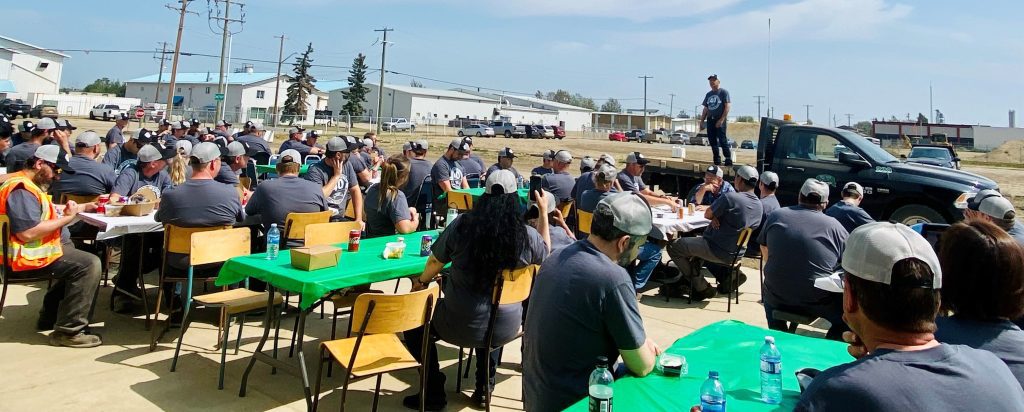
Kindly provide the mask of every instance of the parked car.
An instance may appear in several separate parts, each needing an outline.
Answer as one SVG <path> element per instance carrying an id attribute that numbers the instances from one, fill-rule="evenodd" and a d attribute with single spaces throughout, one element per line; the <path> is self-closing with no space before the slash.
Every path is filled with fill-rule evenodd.
<path id="1" fill-rule="evenodd" d="M 684 145 L 689 143 L 690 138 L 688 134 L 680 132 L 674 132 L 669 137 L 669 144 L 682 144 Z"/>
<path id="2" fill-rule="evenodd" d="M 625 134 L 627 141 L 642 141 L 645 135 L 644 131 L 640 129 L 633 129 Z"/>
<path id="3" fill-rule="evenodd" d="M 562 139 L 566 137 L 566 134 L 565 129 L 559 126 L 546 126 L 546 128 L 550 128 L 552 136 L 558 139 Z"/>
<path id="4" fill-rule="evenodd" d="M 669 139 L 667 132 L 663 130 L 656 130 L 652 133 L 644 135 L 641 141 L 648 143 L 668 143 Z"/>
<path id="5" fill-rule="evenodd" d="M 960 170 L 960 159 L 957 155 L 954 148 L 948 145 L 914 145 L 907 157 L 907 162 L 930 165 Z"/>
<path id="6" fill-rule="evenodd" d="M 407 119 L 403 118 L 398 118 L 393 121 L 385 122 L 382 125 L 382 130 L 387 131 L 415 131 L 415 125 Z"/>
<path id="7" fill-rule="evenodd" d="M 534 125 L 539 137 L 547 139 L 552 137 L 551 133 L 549 131 L 546 126 L 542 125 Z"/>
<path id="8" fill-rule="evenodd" d="M 55 119 L 57 118 L 59 114 L 57 108 L 52 105 L 45 105 L 41 104 L 36 106 L 31 109 L 29 115 L 34 118 L 40 118 L 47 117 Z"/>
<path id="9" fill-rule="evenodd" d="M 692 145 L 706 146 L 710 146 L 708 138 L 706 134 L 697 134 L 699 135 L 691 136 L 690 139 L 689 144 Z"/>
<path id="10" fill-rule="evenodd" d="M 745 140 L 740 143 L 740 148 L 743 149 L 754 149 L 757 147 L 756 146 L 753 141 L 749 140 Z"/>
<path id="11" fill-rule="evenodd" d="M 613 132 L 609 133 L 608 137 L 610 141 L 615 141 L 624 142 L 628 141 L 626 136 L 624 132 L 618 131 Z"/>
<path id="12" fill-rule="evenodd" d="M 99 104 L 92 108 L 89 114 L 89 119 L 94 120 L 101 117 L 104 120 L 108 120 L 122 114 L 122 110 L 119 105 L 111 104 Z"/>
<path id="13" fill-rule="evenodd" d="M 458 136 L 462 137 L 463 136 L 490 137 L 495 137 L 495 133 L 494 129 L 485 125 L 477 124 L 472 124 L 464 127 L 458 131 Z"/>
<path id="14" fill-rule="evenodd" d="M 518 125 L 515 127 L 522 127 L 524 131 L 525 136 L 528 138 L 544 138 L 543 126 L 533 125 Z"/>
<path id="15" fill-rule="evenodd" d="M 496 135 L 502 135 L 509 139 L 513 137 L 517 138 L 525 136 L 526 132 L 524 127 L 520 125 L 516 125 L 510 122 L 504 121 L 492 121 L 489 126 L 494 129 Z"/>
<path id="16" fill-rule="evenodd" d="M 31 106 L 23 101 L 22 99 L 3 99 L 0 103 L 0 112 L 8 116 L 13 119 L 19 116 L 27 118 L 30 114 Z"/>

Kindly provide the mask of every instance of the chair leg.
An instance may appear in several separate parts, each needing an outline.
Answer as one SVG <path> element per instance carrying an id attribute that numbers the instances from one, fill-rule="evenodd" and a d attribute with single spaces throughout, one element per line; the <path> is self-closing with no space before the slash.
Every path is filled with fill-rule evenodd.
<path id="1" fill-rule="evenodd" d="M 468 379 L 473 359 L 474 353 L 474 348 L 470 348 L 467 359 L 466 365 L 464 371 L 463 379 Z"/>
<path id="2" fill-rule="evenodd" d="M 382 374 L 378 374 L 377 377 L 375 390 L 373 402 L 372 407 L 372 411 L 376 412 L 378 407 L 379 394 L 382 378 Z"/>
<path id="3" fill-rule="evenodd" d="M 489 372 L 491 355 L 492 354 L 488 353 L 482 355 L 478 353 L 478 362 L 480 362 L 480 358 L 484 359 L 485 387 L 485 411 L 490 412 L 490 397 L 491 393 L 490 380 L 490 370 Z"/>
<path id="4" fill-rule="evenodd" d="M 218 390 L 223 390 L 226 360 L 226 355 L 230 332 L 230 317 L 228 317 L 224 323 L 224 332 L 221 345 L 221 356 L 219 369 Z"/>
<path id="5" fill-rule="evenodd" d="M 296 316 L 295 321 L 293 327 L 292 336 L 290 341 L 289 352 L 289 358 L 293 357 L 297 338 L 298 338 L 300 345 L 301 343 L 301 337 L 298 337 L 299 321 L 299 316 Z M 298 304 L 301 307 L 302 300 L 300 295 Z"/>
<path id="6" fill-rule="evenodd" d="M 331 340 L 336 340 L 336 331 L 338 312 L 338 310 L 335 306 L 334 313 L 332 319 Z M 327 376 L 330 377 L 332 376 L 333 368 L 333 363 L 330 363 L 328 366 Z"/>
<path id="7" fill-rule="evenodd" d="M 8 285 L 6 281 L 5 281 L 2 286 L 2 292 L 0 292 L 0 314 L 1 316 L 3 310 L 8 288 Z"/>
<path id="8" fill-rule="evenodd" d="M 325 359 L 325 349 L 322 345 L 320 351 L 318 361 L 317 378 L 315 383 L 314 394 L 313 392 L 312 411 L 314 412 L 317 410 L 320 397 L 321 384 L 322 380 L 323 372 L 323 364 L 326 362 L 331 362 L 330 358 Z"/>
<path id="9" fill-rule="evenodd" d="M 170 370 L 173 373 L 176 369 L 176 365 L 185 333 L 188 328 L 191 321 L 190 316 L 191 312 L 188 307 L 192 305 L 190 302 L 186 305 L 180 330 L 178 342 L 177 342 Z"/>
<path id="10" fill-rule="evenodd" d="M 150 352 L 154 351 L 156 346 L 159 335 L 158 331 L 159 317 L 162 301 L 164 291 L 162 279 L 158 287 L 158 294 L 151 323 L 147 322 L 147 326 L 150 328 L 151 336 Z M 169 323 L 169 316 L 168 321 Z"/>
<path id="11" fill-rule="evenodd" d="M 245 321 L 247 315 L 243 314 L 238 317 L 239 321 L 238 332 L 236 340 L 236 344 L 235 348 L 234 355 L 237 355 L 240 349 L 240 341 L 242 336 L 242 332 Z"/>
<path id="12" fill-rule="evenodd" d="M 458 352 L 458 363 L 457 376 L 457 380 L 456 384 L 457 392 L 461 392 L 462 373 L 463 369 L 463 358 L 464 354 L 463 351 L 464 347 L 459 347 Z"/>

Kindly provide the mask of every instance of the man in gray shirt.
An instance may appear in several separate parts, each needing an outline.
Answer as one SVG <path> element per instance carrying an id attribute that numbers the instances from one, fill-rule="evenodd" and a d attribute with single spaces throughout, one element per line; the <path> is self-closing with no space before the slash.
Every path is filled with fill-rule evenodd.
<path id="1" fill-rule="evenodd" d="M 717 75 L 713 74 L 707 78 L 711 89 L 706 95 L 702 104 L 704 108 L 701 117 L 701 129 L 707 128 L 707 134 L 712 150 L 714 165 L 723 165 L 719 152 L 720 147 L 725 158 L 724 166 L 732 166 L 731 148 L 726 135 L 727 120 L 731 107 L 731 99 L 728 91 L 720 87 L 720 82 Z"/>
<path id="2" fill-rule="evenodd" d="M 689 296 L 694 300 L 702 300 L 715 296 L 716 292 L 703 277 L 700 270 L 704 262 L 726 265 L 731 264 L 733 255 L 737 250 L 737 242 L 740 232 L 747 228 L 755 229 L 760 226 L 763 210 L 760 202 L 753 190 L 757 184 L 758 176 L 757 170 L 749 166 L 742 166 L 737 169 L 733 184 L 738 191 L 725 194 L 704 211 L 704 217 L 712 222 L 701 237 L 685 237 L 677 239 L 668 246 L 668 254 L 679 269 L 681 280 L 673 285 L 662 286 L 662 292 L 669 296 L 684 294 Z M 719 278 L 718 283 L 732 288 L 731 279 Z M 736 282 L 737 287 L 746 280 L 741 272 Z M 691 281 L 694 285 L 691 290 Z"/>
<path id="3" fill-rule="evenodd" d="M 859 206 L 863 199 L 864 193 L 864 188 L 859 184 L 855 182 L 849 182 L 843 186 L 842 193 L 842 200 L 828 208 L 824 213 L 838 220 L 848 232 L 852 233 L 857 227 L 876 221 Z"/>
<path id="4" fill-rule="evenodd" d="M 259 185 L 245 206 L 246 214 L 252 216 L 259 215 L 265 233 L 274 222 L 283 228 L 288 213 L 307 213 L 328 210 L 328 205 L 320 186 L 307 180 L 298 177 L 302 156 L 296 151 L 285 151 L 281 154 L 276 167 L 279 178 L 266 180 Z"/>
<path id="5" fill-rule="evenodd" d="M 569 203 L 573 200 L 571 192 L 576 183 L 576 179 L 569 174 L 568 169 L 571 164 L 573 157 L 569 151 L 565 150 L 560 150 L 555 153 L 554 160 L 552 164 L 552 173 L 547 174 L 542 176 L 542 188 L 550 192 L 554 195 L 559 206 Z"/>
<path id="6" fill-rule="evenodd" d="M 597 357 L 606 357 L 612 364 L 621 355 L 626 368 L 634 375 L 642 377 L 653 371 L 655 357 L 662 351 L 646 336 L 633 284 L 624 267 L 636 259 L 640 245 L 645 241 L 652 227 L 652 217 L 649 207 L 634 194 L 620 193 L 608 197 L 599 203 L 595 212 L 590 236 L 555 252 L 544 261 L 534 283 L 525 325 L 523 363 L 523 390 L 525 409 L 533 411 L 561 411 L 588 395 L 588 375 L 594 370 Z"/>
<path id="7" fill-rule="evenodd" d="M 304 141 L 304 129 L 294 126 L 289 129 L 289 139 L 282 143 L 279 149 L 279 153 L 283 153 L 285 150 L 292 149 L 297 151 L 300 153 L 302 161 L 304 162 L 305 157 L 309 155 L 322 155 L 324 150 L 309 146 Z"/>
<path id="8" fill-rule="evenodd" d="M 115 181 L 114 169 L 107 165 L 97 162 L 95 158 L 99 155 L 101 142 L 99 136 L 92 130 L 84 132 L 77 136 L 75 144 L 75 153 L 70 160 L 67 168 L 56 183 L 56 192 L 79 195 L 97 195 L 109 193 L 112 189 Z"/>
<path id="9" fill-rule="evenodd" d="M 581 175 L 576 179 L 576 183 L 573 188 L 571 193 L 573 198 L 579 207 L 583 193 L 594 188 L 594 182 L 592 174 L 603 165 L 607 165 L 613 168 L 616 166 L 614 158 L 608 154 L 602 154 L 596 161 L 594 166 L 590 171 L 581 172 Z M 613 190 L 621 191 L 618 185 L 617 177 L 613 179 L 614 185 Z M 596 206 L 596 201 L 593 205 Z"/>
<path id="10" fill-rule="evenodd" d="M 155 144 L 148 144 L 140 149 L 138 155 L 138 162 L 132 167 L 124 169 L 118 176 L 111 191 L 111 199 L 121 196 L 132 196 L 140 187 L 151 186 L 159 197 L 164 190 L 174 186 L 166 170 L 167 161 L 177 155 L 173 148 L 167 149 L 161 148 Z"/>
<path id="11" fill-rule="evenodd" d="M 489 167 L 486 172 L 485 176 L 490 174 L 498 170 L 508 170 L 515 176 L 518 182 L 522 183 L 523 178 L 513 166 L 514 160 L 517 157 L 511 148 L 507 147 L 499 151 L 496 163 Z"/>
<path id="12" fill-rule="evenodd" d="M 462 158 L 469 149 L 469 143 L 465 141 L 465 138 L 457 138 L 452 141 L 444 154 L 434 164 L 431 170 L 431 178 L 433 182 L 434 197 L 438 199 L 442 195 L 446 195 L 450 190 L 468 188 L 468 182 L 458 160 Z M 440 214 L 445 213 L 448 208 L 446 200 L 443 200 L 435 203 L 435 211 Z"/>
<path id="13" fill-rule="evenodd" d="M 468 144 L 468 149 L 463 157 L 458 162 L 467 176 L 474 176 L 478 178 L 484 174 L 485 168 L 483 160 L 477 155 L 473 153 L 473 142 L 471 137 L 463 137 Z"/>
<path id="14" fill-rule="evenodd" d="M 432 168 L 432 164 L 425 159 L 428 149 L 428 142 L 425 140 L 410 141 L 410 149 L 413 155 L 410 159 L 410 172 L 408 180 L 403 190 L 410 205 L 416 205 L 421 195 L 421 189 L 426 178 L 430 176 Z"/>
<path id="15" fill-rule="evenodd" d="M 859 360 L 830 368 L 818 374 L 802 394 L 794 410 L 800 412 L 825 411 L 875 411 L 882 412 L 925 411 L 961 411 L 981 408 L 996 411 L 1019 411 L 1024 403 L 1024 390 L 1005 364 L 991 353 L 965 346 L 941 344 L 935 340 L 935 318 L 940 308 L 941 269 L 933 248 L 926 240 L 907 226 L 894 223 L 878 222 L 864 225 L 850 235 L 841 261 L 844 272 L 843 316 L 852 330 L 843 337 L 850 345 L 846 350 Z"/>
<path id="16" fill-rule="evenodd" d="M 815 179 L 808 179 L 801 188 L 798 205 L 777 210 L 769 216 L 762 226 L 758 242 L 765 261 L 764 271 L 763 300 L 768 326 L 776 330 L 787 330 L 786 322 L 774 318 L 772 311 L 776 309 L 824 318 L 832 324 L 826 337 L 837 341 L 848 328 L 842 318 L 842 296 L 816 288 L 813 283 L 817 278 L 828 277 L 837 270 L 848 234 L 841 224 L 833 218 L 822 213 L 828 200 L 828 185 Z"/>
<path id="17" fill-rule="evenodd" d="M 358 143 L 353 136 L 335 136 L 328 141 L 324 159 L 310 166 L 304 178 L 320 186 L 330 209 L 335 212 L 331 220 L 338 221 L 343 220 L 349 201 L 352 201 L 355 222 L 363 222 L 363 197 L 357 182 L 357 177 L 350 163 L 352 152 L 358 148 Z"/>
<path id="18" fill-rule="evenodd" d="M 251 147 L 256 149 L 257 153 L 252 156 L 257 164 L 268 164 L 272 152 L 268 143 L 263 137 L 266 130 L 264 125 L 259 122 L 253 122 L 250 128 L 250 132 L 246 134 L 237 136 L 234 140 L 246 143 Z"/>
<path id="19" fill-rule="evenodd" d="M 127 114 L 120 114 L 115 119 L 115 126 L 113 127 L 106 133 L 105 140 L 108 150 L 115 145 L 123 144 L 125 140 L 123 134 L 124 129 L 127 127 L 129 120 Z"/>
<path id="20" fill-rule="evenodd" d="M 678 206 L 675 198 L 662 194 L 657 194 L 644 183 L 642 178 L 642 174 L 646 166 L 651 161 L 639 152 L 632 152 L 626 156 L 626 165 L 618 175 L 618 183 L 622 191 L 635 193 L 645 198 L 650 205 L 665 205 L 671 207 L 674 212 Z"/>
<path id="21" fill-rule="evenodd" d="M 257 149 L 244 142 L 236 141 L 229 144 L 221 150 L 222 156 L 221 167 L 214 180 L 218 182 L 235 186 L 239 185 L 239 174 L 247 165 L 250 157 L 260 153 Z"/>
<path id="22" fill-rule="evenodd" d="M 779 178 L 776 172 L 766 171 L 761 173 L 758 185 L 758 190 L 761 201 L 763 211 L 762 216 L 762 223 L 766 222 L 771 213 L 781 208 L 781 206 L 775 194 L 778 188 Z M 746 256 L 751 257 L 756 259 L 761 253 L 760 246 L 758 239 L 764 227 L 764 223 L 753 232 L 749 242 Z"/>
<path id="23" fill-rule="evenodd" d="M 30 139 L 23 142 L 12 147 L 7 154 L 5 161 L 7 165 L 7 172 L 11 173 L 19 171 L 25 167 L 25 162 L 34 156 L 36 149 L 42 145 L 46 139 L 52 137 L 57 127 L 56 122 L 50 118 L 42 118 L 30 132 Z"/>

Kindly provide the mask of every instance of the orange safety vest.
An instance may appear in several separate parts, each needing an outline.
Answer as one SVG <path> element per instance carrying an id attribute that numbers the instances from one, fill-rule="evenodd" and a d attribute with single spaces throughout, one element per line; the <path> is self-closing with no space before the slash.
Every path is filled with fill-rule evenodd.
<path id="1" fill-rule="evenodd" d="M 24 271 L 46 267 L 62 256 L 61 237 L 61 230 L 57 230 L 31 242 L 22 242 L 8 227 L 9 237 L 8 263 L 14 272 Z M 36 197 L 41 206 L 40 222 L 57 218 L 57 210 L 50 197 L 31 181 L 26 175 L 24 170 L 16 173 L 0 186 L 0 214 L 7 215 L 7 199 L 15 189 L 23 188 Z"/>

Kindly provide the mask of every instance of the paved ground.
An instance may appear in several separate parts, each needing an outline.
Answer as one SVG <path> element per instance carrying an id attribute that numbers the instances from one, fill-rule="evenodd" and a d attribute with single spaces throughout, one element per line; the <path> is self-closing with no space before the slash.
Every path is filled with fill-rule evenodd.
<path id="1" fill-rule="evenodd" d="M 192 325 L 185 338 L 177 373 L 168 372 L 178 329 L 164 339 L 155 352 L 148 352 L 148 334 L 141 316 L 133 317 L 113 314 L 107 309 L 111 288 L 101 288 L 93 328 L 104 337 L 105 345 L 91 350 L 48 347 L 45 333 L 34 332 L 34 325 L 46 284 L 12 285 L 0 325 L 0 410 L 22 411 L 29 410 L 220 410 L 303 410 L 302 391 L 297 377 L 283 372 L 271 376 L 269 366 L 257 365 L 251 377 L 247 398 L 239 398 L 237 394 L 241 375 L 259 337 L 261 320 L 246 322 L 243 334 L 241 351 L 235 356 L 230 349 L 227 359 L 226 387 L 222 392 L 216 389 L 219 352 L 215 349 L 216 331 L 215 315 L 212 311 Z M 741 303 L 726 314 L 726 300 L 721 297 L 699 304 L 687 305 L 685 300 L 675 299 L 667 302 L 651 290 L 643 294 L 640 307 L 648 333 L 660 346 L 667 347 L 678 338 L 714 321 L 732 318 L 764 327 L 763 311 L 759 303 L 758 273 L 746 268 L 750 281 L 742 286 Z M 520 345 L 514 342 L 506 346 L 503 363 L 499 369 L 494 404 L 496 410 L 521 410 Z M 380 410 L 402 410 L 401 399 L 415 390 L 417 373 L 409 371 L 383 377 Z M 443 371 L 448 375 L 449 410 L 472 410 L 467 403 L 473 380 L 463 385 L 464 393 L 455 395 L 456 349 L 443 345 L 440 354 Z M 311 315 L 304 339 L 307 354 L 316 354 L 318 340 L 330 337 L 330 315 L 325 320 Z M 369 410 L 375 380 L 369 379 L 353 383 L 347 403 L 352 410 Z M 321 406 L 330 410 L 339 407 L 340 393 L 328 393 Z M 342 384 L 338 373 L 326 380 L 324 394 Z M 375 285 L 376 289 L 393 290 L 393 283 Z M 348 317 L 339 318 L 339 328 L 346 327 Z M 807 329 L 800 332 L 820 335 L 821 330 Z M 290 319 L 286 319 L 284 328 L 290 329 Z M 154 283 L 155 273 L 146 278 Z"/>

